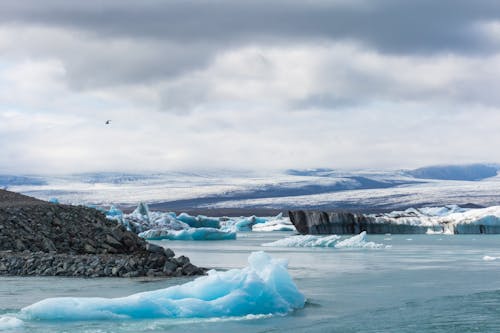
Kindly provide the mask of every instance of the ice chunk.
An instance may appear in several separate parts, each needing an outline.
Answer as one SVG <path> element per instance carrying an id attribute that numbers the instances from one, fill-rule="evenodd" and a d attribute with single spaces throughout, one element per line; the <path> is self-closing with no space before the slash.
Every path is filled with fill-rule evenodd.
<path id="1" fill-rule="evenodd" d="M 134 211 L 130 214 L 129 215 L 136 218 L 137 219 L 145 222 L 149 222 L 149 214 L 150 216 L 149 208 L 147 204 L 141 202 Z"/>
<path id="2" fill-rule="evenodd" d="M 443 234 L 443 230 L 435 230 L 432 228 L 428 228 L 426 232 L 427 235 L 441 235 Z"/>
<path id="3" fill-rule="evenodd" d="M 236 239 L 236 233 L 229 231 L 223 231 L 218 229 L 212 228 L 190 228 L 188 229 L 179 230 L 165 229 L 155 229 L 146 231 L 139 234 L 139 238 L 140 237 L 151 240 L 158 240 L 162 239 L 175 240 L 232 240 Z"/>
<path id="4" fill-rule="evenodd" d="M 342 237 L 335 235 L 326 236 L 306 235 L 298 235 L 280 239 L 274 242 L 262 244 L 262 246 L 271 247 L 334 247 L 336 243 Z"/>
<path id="5" fill-rule="evenodd" d="M 105 212 L 106 216 L 123 216 L 123 212 L 119 209 L 112 205 L 109 210 Z"/>
<path id="6" fill-rule="evenodd" d="M 252 227 L 252 231 L 264 232 L 277 231 L 296 231 L 295 225 L 293 225 L 288 217 L 284 218 L 282 212 L 275 217 L 270 219 L 263 223 L 254 224 Z"/>
<path id="7" fill-rule="evenodd" d="M 180 215 L 176 217 L 176 219 L 185 223 L 194 228 L 206 227 L 211 228 L 220 228 L 220 223 L 218 218 L 211 218 L 203 215 L 199 215 L 196 217 L 190 215 L 186 213 L 181 213 Z"/>
<path id="8" fill-rule="evenodd" d="M 385 245 L 366 241 L 366 232 L 364 231 L 358 235 L 342 240 L 340 236 L 336 235 L 323 236 L 311 235 L 307 235 L 293 236 L 278 240 L 274 242 L 262 244 L 262 246 L 277 247 L 319 247 L 342 248 L 380 248 L 385 247 Z"/>
<path id="9" fill-rule="evenodd" d="M 357 235 L 352 237 L 338 242 L 335 246 L 337 248 L 379 248 L 384 247 L 384 244 L 381 244 L 372 242 L 368 242 L 366 239 L 366 231 L 364 231 Z"/>
<path id="10" fill-rule="evenodd" d="M 56 198 L 51 198 L 50 197 L 49 202 L 54 204 L 58 204 L 60 203 L 58 199 Z"/>
<path id="11" fill-rule="evenodd" d="M 254 252 L 248 258 L 248 267 L 241 269 L 235 269 L 223 272 L 211 271 L 205 276 L 185 284 L 154 291 L 140 293 L 120 298 L 50 298 L 21 309 L 20 317 L 27 320 L 95 320 L 118 319 L 168 318 L 198 318 L 235 317 L 264 314 L 286 314 L 296 309 L 302 308 L 306 302 L 303 295 L 297 288 L 287 270 L 287 262 L 282 260 L 274 260 L 267 254 L 263 252 Z"/>
<path id="12" fill-rule="evenodd" d="M 497 259 L 497 257 L 487 256 L 488 255 L 484 256 L 483 255 L 483 260 L 486 261 L 493 261 Z"/>
<path id="13" fill-rule="evenodd" d="M 0 331 L 10 330 L 21 327 L 24 325 L 23 321 L 15 317 L 9 316 L 1 316 L 0 319 Z"/>

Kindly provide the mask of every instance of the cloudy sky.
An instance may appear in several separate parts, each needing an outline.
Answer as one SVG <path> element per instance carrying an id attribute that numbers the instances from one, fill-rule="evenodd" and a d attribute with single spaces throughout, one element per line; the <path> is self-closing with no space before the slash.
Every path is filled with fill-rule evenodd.
<path id="1" fill-rule="evenodd" d="M 500 162 L 500 3 L 495 0 L 330 0 L 265 0 L 74 1 L 2 0 L 0 8 L 0 173 L 70 173 L 92 171 L 143 171 L 229 169 L 275 169 L 321 167 L 340 168 L 408 168 L 431 164 L 486 162 Z"/>

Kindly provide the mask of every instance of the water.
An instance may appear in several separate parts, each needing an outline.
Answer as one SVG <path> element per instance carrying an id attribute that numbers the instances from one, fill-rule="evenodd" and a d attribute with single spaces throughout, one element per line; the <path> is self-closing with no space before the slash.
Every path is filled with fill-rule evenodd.
<path id="1" fill-rule="evenodd" d="M 127 321 L 52 322 L 26 322 L 21 332 L 195 332 L 279 332 L 283 331 L 304 332 L 500 332 L 500 260 L 484 261 L 482 256 L 500 257 L 500 235 L 395 235 L 391 236 L 369 235 L 367 240 L 393 246 L 381 249 L 264 248 L 259 245 L 290 235 L 290 233 L 242 233 L 236 241 L 159 241 L 155 243 L 169 246 L 177 253 L 189 256 L 194 264 L 221 269 L 245 267 L 249 252 L 264 250 L 274 257 L 287 258 L 290 263 L 289 270 L 298 286 L 308 299 L 306 307 L 287 316 L 193 320 L 175 319 Z M 0 280 L 0 314 L 14 313 L 23 307 L 45 298 L 59 296 L 99 296 L 110 297 L 125 296 L 137 292 L 162 288 L 189 281 L 185 278 L 167 279 L 120 279 L 30 278 L 4 277 Z"/>

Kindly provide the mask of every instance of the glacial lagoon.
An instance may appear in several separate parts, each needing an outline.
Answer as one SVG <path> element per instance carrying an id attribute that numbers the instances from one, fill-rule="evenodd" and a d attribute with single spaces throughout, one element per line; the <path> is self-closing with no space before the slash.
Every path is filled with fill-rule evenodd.
<path id="1" fill-rule="evenodd" d="M 196 318 L 160 319 L 53 320 L 15 320 L 22 308 L 48 298 L 59 297 L 99 297 L 114 298 L 171 287 L 189 282 L 194 278 L 152 279 L 146 278 L 123 279 L 117 278 L 100 278 L 92 279 L 45 277 L 0 277 L 0 311 L 2 332 L 222 332 L 279 332 L 284 331 L 299 332 L 500 332 L 500 235 L 367 235 L 367 240 L 385 246 L 359 248 L 277 247 L 261 246 L 293 235 L 293 232 L 238 233 L 237 240 L 211 241 L 154 241 L 154 243 L 170 247 L 178 254 L 188 256 L 194 264 L 223 271 L 245 268 L 251 252 L 264 251 L 275 259 L 287 259 L 289 272 L 298 289 L 307 299 L 304 307 L 286 314 Z"/>

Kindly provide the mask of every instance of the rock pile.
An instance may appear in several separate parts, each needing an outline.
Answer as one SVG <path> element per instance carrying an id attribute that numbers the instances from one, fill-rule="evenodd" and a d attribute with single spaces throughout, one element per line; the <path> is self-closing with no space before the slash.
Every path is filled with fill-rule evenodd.
<path id="1" fill-rule="evenodd" d="M 11 192 L 0 190 L 0 274 L 15 275 L 39 275 L 84 276 L 88 277 L 107 276 L 133 277 L 138 276 L 175 276 L 204 274 L 204 270 L 195 266 L 184 255 L 176 259 L 172 250 L 148 243 L 116 222 L 108 220 L 101 212 L 88 207 L 53 204 L 38 200 Z"/>

